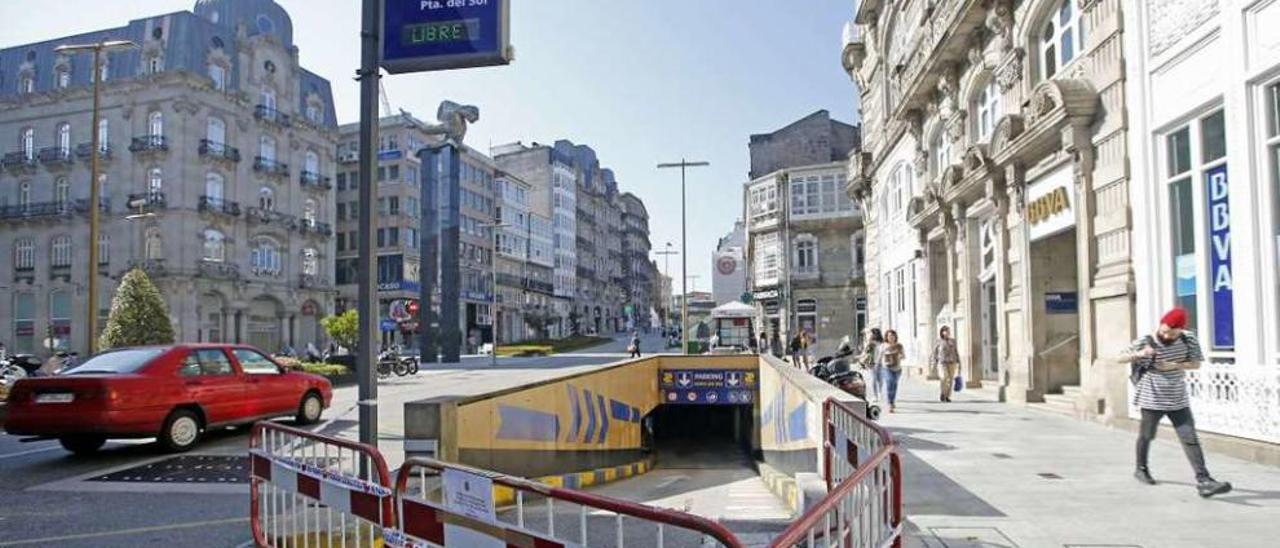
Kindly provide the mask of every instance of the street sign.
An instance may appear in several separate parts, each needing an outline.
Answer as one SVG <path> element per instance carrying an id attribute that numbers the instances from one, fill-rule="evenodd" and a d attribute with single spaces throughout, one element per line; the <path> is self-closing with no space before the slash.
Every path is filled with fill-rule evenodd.
<path id="1" fill-rule="evenodd" d="M 756 372 L 751 370 L 715 369 L 697 369 L 693 370 L 661 370 L 659 382 L 663 393 L 663 400 L 670 403 L 709 405 L 726 405 L 749 404 L 753 402 L 758 383 Z"/>
<path id="2" fill-rule="evenodd" d="M 380 47 L 381 67 L 392 74 L 432 71 L 509 64 L 514 54 L 509 42 L 509 0 L 382 0 L 384 4 Z"/>

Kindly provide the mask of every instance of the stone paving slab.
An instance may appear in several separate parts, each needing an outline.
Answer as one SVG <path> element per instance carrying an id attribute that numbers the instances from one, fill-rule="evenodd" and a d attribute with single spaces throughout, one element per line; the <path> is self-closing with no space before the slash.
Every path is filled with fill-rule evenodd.
<path id="1" fill-rule="evenodd" d="M 1093 547 L 1194 548 L 1229 546 L 1235 548 L 1280 546 L 1280 469 L 1209 452 L 1207 458 L 1210 470 L 1219 480 L 1230 481 L 1237 487 L 1231 494 L 1204 500 L 1194 491 L 1194 475 L 1175 439 L 1167 435 L 1152 447 L 1151 468 L 1160 485 L 1144 486 L 1133 480 L 1134 436 L 1130 433 L 997 401 L 994 390 L 970 390 L 957 395 L 953 404 L 938 403 L 936 384 L 903 378 L 898 412 L 881 417 L 904 447 L 905 505 L 909 521 L 907 546 L 934 548 L 987 547 Z"/>

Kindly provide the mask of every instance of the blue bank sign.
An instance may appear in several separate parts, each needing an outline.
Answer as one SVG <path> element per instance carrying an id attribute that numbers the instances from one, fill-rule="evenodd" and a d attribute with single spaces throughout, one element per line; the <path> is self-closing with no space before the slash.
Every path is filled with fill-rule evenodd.
<path id="1" fill-rule="evenodd" d="M 509 64 L 513 55 L 509 42 L 509 0 L 382 0 L 384 4 L 381 38 L 381 67 L 393 74 Z"/>
<path id="2" fill-rule="evenodd" d="M 1234 348 L 1233 278 L 1231 248 L 1231 233 L 1227 166 L 1223 165 L 1208 171 L 1206 175 L 1210 241 L 1210 275 L 1212 282 L 1213 347 L 1219 349 Z"/>

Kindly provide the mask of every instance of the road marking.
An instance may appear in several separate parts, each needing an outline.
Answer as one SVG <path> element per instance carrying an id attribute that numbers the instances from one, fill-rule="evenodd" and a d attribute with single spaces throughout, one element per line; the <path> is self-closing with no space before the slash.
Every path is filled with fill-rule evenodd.
<path id="1" fill-rule="evenodd" d="M 0 541 L 0 546 L 12 546 L 38 544 L 67 541 L 136 534 L 217 525 L 223 525 L 248 522 L 250 518 L 235 518 L 159 526 L 143 527 L 95 533 L 89 533 L 13 541 Z"/>
<path id="2" fill-rule="evenodd" d="M 0 455 L 0 460 L 17 457 L 39 453 L 62 449 L 60 445 L 35 449 L 2 455 Z"/>

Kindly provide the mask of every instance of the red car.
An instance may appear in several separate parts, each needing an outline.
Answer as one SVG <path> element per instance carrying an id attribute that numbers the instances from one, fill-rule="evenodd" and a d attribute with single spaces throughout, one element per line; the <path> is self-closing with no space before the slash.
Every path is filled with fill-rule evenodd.
<path id="1" fill-rule="evenodd" d="M 4 426 L 8 434 L 59 439 L 63 447 L 75 453 L 89 453 L 100 449 L 108 438 L 156 438 L 167 450 L 179 452 L 191 449 L 208 428 L 249 423 L 264 419 L 293 415 L 299 423 L 315 423 L 331 402 L 332 390 L 328 380 L 320 376 L 286 370 L 256 349 L 246 346 L 214 344 L 182 344 L 171 346 L 129 348 L 104 352 L 56 376 L 21 379 L 15 383 L 8 397 L 8 416 Z"/>

